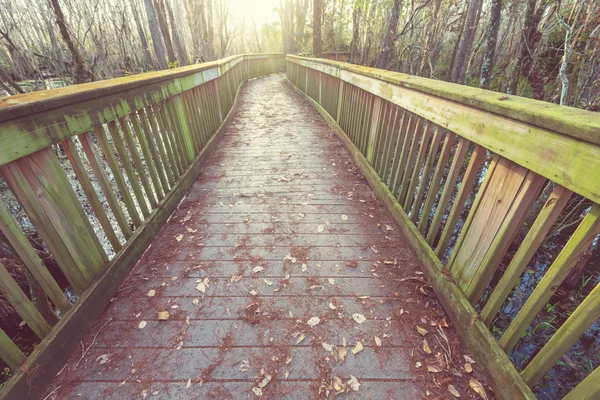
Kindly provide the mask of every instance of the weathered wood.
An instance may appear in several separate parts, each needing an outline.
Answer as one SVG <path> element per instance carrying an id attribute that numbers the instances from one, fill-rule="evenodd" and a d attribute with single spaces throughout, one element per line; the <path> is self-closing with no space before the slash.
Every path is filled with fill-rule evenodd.
<path id="1" fill-rule="evenodd" d="M 486 150 L 477 144 L 473 150 L 473 151 L 459 189 L 447 218 L 442 234 L 434 252 L 441 260 L 446 252 L 447 247 L 454 232 L 456 224 L 465 204 L 466 199 L 472 188 L 482 163 Z"/>
<path id="2" fill-rule="evenodd" d="M 452 147 L 454 143 L 455 137 L 454 133 L 447 131 L 445 139 L 435 169 L 428 191 L 428 193 L 423 208 L 418 226 L 419 231 L 424 235 L 429 224 L 429 217 L 439 189 L 447 162 L 449 158 Z M 438 125 L 436 129 L 441 131 L 443 129 Z"/>
<path id="3" fill-rule="evenodd" d="M 63 292 L 40 258 L 37 253 L 19 227 L 17 223 L 9 212 L 4 203 L 0 200 L 0 229 L 26 267 L 58 309 L 64 314 L 71 308 L 71 305 Z"/>
<path id="4" fill-rule="evenodd" d="M 118 254 L 68 313 L 60 321 L 15 373 L 0 393 L 0 400 L 11 400 L 17 398 L 36 398 L 42 395 L 47 385 L 53 381 L 56 373 L 60 371 L 74 349 L 79 347 L 79 342 L 91 327 L 136 263 L 153 240 L 156 234 L 162 227 L 199 174 L 219 143 L 224 127 L 231 121 L 235 108 L 234 106 L 213 137 L 189 168 L 149 217 L 139 228 Z"/>
<path id="5" fill-rule="evenodd" d="M 436 207 L 436 211 L 432 220 L 430 228 L 426 237 L 426 241 L 433 247 L 435 241 L 444 215 L 446 212 L 451 195 L 455 188 L 456 184 L 466 153 L 468 149 L 469 143 L 466 139 L 459 137 L 457 148 L 453 156 L 453 160 L 446 178 L 443 189 Z"/>
<path id="6" fill-rule="evenodd" d="M 419 149 L 412 167 L 411 175 L 406 177 L 408 180 L 405 186 L 403 187 L 399 197 L 400 202 L 407 213 L 410 211 L 415 194 L 415 190 L 422 167 L 425 152 L 425 148 L 429 145 L 429 141 L 431 137 L 429 121 L 424 121 L 420 140 L 418 144 Z"/>
<path id="7" fill-rule="evenodd" d="M 414 201 L 410 216 L 412 221 L 416 224 L 419 219 L 419 211 L 422 206 L 422 202 L 425 191 L 429 184 L 431 171 L 436 155 L 437 155 L 442 135 L 442 129 L 437 126 L 433 126 L 434 132 L 431 146 L 429 150 L 423 171 L 421 180 L 419 184 L 417 195 Z M 421 220 L 429 218 L 423 212 Z"/>
<path id="8" fill-rule="evenodd" d="M 600 317 L 600 284 L 596 286 L 557 331 L 522 372 L 522 376 L 530 386 L 537 384 L 543 377 L 555 364 L 589 328 L 593 323 L 597 322 Z"/>
<path id="9" fill-rule="evenodd" d="M 73 168 L 85 194 L 91 206 L 113 249 L 117 251 L 122 247 L 117 237 L 99 198 L 95 190 L 79 155 L 78 151 L 72 139 L 70 138 L 61 142 L 63 148 Z"/>
<path id="10" fill-rule="evenodd" d="M 410 144 L 401 179 L 399 183 L 399 188 L 398 201 L 403 206 L 410 182 L 409 181 L 414 168 L 416 168 L 415 161 L 415 156 L 420 142 L 423 136 L 424 119 L 414 116 L 416 120 L 413 125 L 414 127 L 408 132 L 412 138 Z"/>
<path id="11" fill-rule="evenodd" d="M 404 111 L 402 123 L 400 128 L 396 145 L 396 149 L 394 153 L 394 160 L 391 172 L 391 177 L 389 186 L 391 193 L 396 194 L 402 178 L 407 155 L 412 135 L 415 116 L 411 113 Z"/>
<path id="12" fill-rule="evenodd" d="M 101 165 L 100 157 L 97 153 L 89 133 L 85 132 L 79 136 L 79 138 L 89 163 L 99 184 L 124 237 L 127 239 L 131 236 L 131 230 L 117 199 L 109 182 L 105 172 Z M 117 178 L 114 179 L 118 182 Z"/>
<path id="13" fill-rule="evenodd" d="M 368 151 L 367 154 L 367 158 L 371 164 L 373 164 L 375 153 L 376 155 L 376 145 L 378 137 L 381 134 L 378 129 L 379 125 L 381 109 L 381 99 L 378 97 L 374 99 L 373 112 L 374 117 L 370 124 L 368 132 L 368 140 L 367 147 Z"/>
<path id="14" fill-rule="evenodd" d="M 153 189 L 148 181 L 147 174 L 136 147 L 127 118 L 120 118 L 119 123 L 122 131 L 133 162 L 136 171 L 145 193 L 146 197 L 150 203 L 151 209 L 155 208 L 157 205 L 157 201 Z M 150 165 L 147 170 L 151 170 Z M 144 199 L 144 204 L 147 204 Z M 140 201 L 139 197 L 137 201 Z"/>
<path id="15" fill-rule="evenodd" d="M 140 145 L 148 170 L 157 199 L 159 201 L 164 197 L 164 193 L 169 190 L 166 186 L 166 178 L 159 163 L 160 158 L 159 157 L 151 136 L 150 128 L 145 120 L 137 112 L 129 116 L 133 126 L 135 134 L 139 141 Z M 140 120 L 142 121 L 142 125 L 140 127 Z"/>
<path id="16" fill-rule="evenodd" d="M 433 287 L 446 311 L 455 325 L 457 330 L 479 364 L 484 367 L 487 377 L 492 385 L 496 395 L 505 400 L 524 399 L 536 399 L 534 394 L 516 370 L 507 356 L 498 346 L 496 341 L 482 321 L 473 318 L 476 312 L 457 286 L 440 272 L 443 266 L 402 209 L 396 199 L 356 147 L 349 141 L 347 136 L 327 112 L 309 97 L 305 96 L 308 100 L 324 118 L 351 154 L 378 198 L 384 205 L 390 213 L 398 228 L 404 235 L 417 257 L 429 282 Z M 293 87 L 298 94 L 305 95 L 298 88 Z"/>
<path id="17" fill-rule="evenodd" d="M 4 265 L 0 262 L 0 292 L 4 295 L 11 305 L 39 338 L 43 338 L 50 332 L 51 328 L 45 320 L 6 269 Z"/>
<path id="18" fill-rule="evenodd" d="M 495 109 L 478 108 L 452 100 L 445 99 L 426 92 L 407 88 L 405 80 L 399 80 L 397 84 L 391 84 L 397 74 L 361 67 L 357 69 L 344 66 L 338 73 L 342 80 L 379 96 L 452 131 L 461 136 L 596 202 L 600 202 L 600 180 L 589 179 L 587 171 L 600 169 L 600 140 L 597 132 L 600 127 L 600 117 L 595 113 L 567 108 L 556 107 L 555 114 L 563 116 L 559 119 L 544 112 L 545 121 L 536 117 L 526 118 L 525 122 L 513 118 L 523 114 L 516 113 L 509 116 L 503 116 Z M 487 97 L 485 98 L 502 109 L 514 101 L 526 101 L 532 115 L 549 106 L 545 103 L 512 97 L 510 101 L 505 102 Z M 587 125 L 589 131 L 585 137 L 589 142 L 572 137 L 572 133 Z M 455 93 L 455 98 L 470 88 L 447 84 Z M 318 70 L 323 61 L 306 61 Z M 556 129 L 566 124 L 570 126 L 571 130 L 557 132 Z M 423 82 L 423 78 L 410 77 L 411 82 Z M 435 85 L 443 84 L 442 82 L 425 80 L 428 84 Z M 548 120 L 556 121 L 557 125 L 547 124 Z M 576 119 L 570 112 L 576 112 L 580 119 Z M 289 60 L 299 61 L 293 57 L 287 56 Z M 475 102 L 480 106 L 486 102 Z M 506 142 L 510 141 L 511 145 L 507 147 Z M 476 93 L 487 93 L 482 90 Z"/>
<path id="19" fill-rule="evenodd" d="M 595 203 L 581 222 L 553 263 L 517 315 L 506 330 L 499 341 L 500 346 L 507 352 L 511 350 L 528 327 L 535 316 L 545 305 L 575 265 L 583 253 L 588 250 L 593 240 L 600 231 L 600 205 Z"/>
<path id="20" fill-rule="evenodd" d="M 94 128 L 94 133 L 99 144 L 106 159 L 121 195 L 133 224 L 136 228 L 140 226 L 142 222 L 135 205 L 129 189 L 126 184 L 122 173 L 114 153 L 107 137 L 104 127 L 100 126 Z M 110 187 L 109 190 L 113 190 Z"/>
<path id="21" fill-rule="evenodd" d="M 600 367 L 598 367 L 589 375 L 564 397 L 563 400 L 597 400 L 600 396 Z"/>
<path id="22" fill-rule="evenodd" d="M 159 127 L 156 116 L 154 115 L 155 111 L 153 108 L 149 107 L 148 109 L 142 109 L 145 120 L 149 121 L 151 131 L 151 135 L 155 142 L 161 159 L 161 165 L 165 172 L 169 182 L 168 186 L 172 187 L 177 178 L 173 169 L 173 165 L 170 158 L 170 154 L 167 154 L 167 147 L 163 140 Z"/>
<path id="23" fill-rule="evenodd" d="M 0 358 L 13 370 L 17 370 L 20 366 L 25 360 L 25 355 L 21 351 L 7 335 L 4 330 L 0 329 Z"/>
<path id="24" fill-rule="evenodd" d="M 511 261 L 484 307 L 481 313 L 481 317 L 484 322 L 489 325 L 514 287 L 540 245 L 566 205 L 571 196 L 572 192 L 557 184 L 543 207 Z"/>

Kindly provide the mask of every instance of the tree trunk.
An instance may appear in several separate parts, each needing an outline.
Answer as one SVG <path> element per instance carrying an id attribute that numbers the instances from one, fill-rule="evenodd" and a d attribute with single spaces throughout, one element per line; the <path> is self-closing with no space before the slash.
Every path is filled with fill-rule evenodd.
<path id="1" fill-rule="evenodd" d="M 144 0 L 144 3 L 152 40 L 155 54 L 157 62 L 158 69 L 166 69 L 167 67 L 166 59 L 161 35 L 159 30 L 159 26 L 156 14 L 156 10 L 152 0 Z"/>
<path id="2" fill-rule="evenodd" d="M 318 57 L 320 57 L 322 53 L 322 0 L 313 0 L 313 54 Z"/>
<path id="3" fill-rule="evenodd" d="M 179 63 L 180 66 L 189 65 L 187 54 L 183 40 L 181 36 L 180 30 L 176 21 L 171 7 L 168 0 L 166 0 L 166 4 L 167 12 L 169 17 L 171 30 L 171 34 L 176 45 Z M 179 12 L 176 14 L 181 15 L 181 13 Z"/>
<path id="4" fill-rule="evenodd" d="M 297 13 L 296 18 L 295 43 L 296 41 L 298 48 L 302 51 L 304 47 L 304 34 L 309 1 L 307 0 L 298 0 L 296 10 Z"/>
<path id="5" fill-rule="evenodd" d="M 13 95 L 17 93 L 24 93 L 23 89 L 13 80 L 5 69 L 0 64 L 0 79 L 3 83 L 2 85 L 8 93 L 9 95 Z"/>
<path id="6" fill-rule="evenodd" d="M 350 58 L 349 62 L 352 63 L 353 61 L 354 54 L 359 52 L 358 45 L 359 47 L 360 33 L 360 20 L 362 8 L 362 4 L 357 1 L 354 5 L 353 10 L 352 18 L 353 24 L 353 33 L 352 40 L 350 46 Z"/>
<path id="7" fill-rule="evenodd" d="M 178 60 L 174 51 L 171 39 L 169 32 L 163 0 L 155 0 L 156 7 L 159 26 L 167 51 L 168 60 L 169 64 L 171 64 Z"/>
<path id="8" fill-rule="evenodd" d="M 566 31 L 564 43 L 564 51 L 559 72 L 559 76 L 562 86 L 560 100 L 560 105 L 567 105 L 568 101 L 569 82 L 567 74 L 568 61 L 572 51 L 572 37 L 573 29 L 577 24 L 578 19 L 584 3 L 580 2 L 574 17 L 573 21 L 570 26 L 563 20 L 560 14 L 560 9 L 556 11 L 558 20 Z"/>
<path id="9" fill-rule="evenodd" d="M 474 0 L 469 3 L 463 36 L 458 49 L 454 70 L 452 82 L 462 84 L 464 84 L 466 73 L 468 59 L 470 54 L 477 29 L 480 14 L 481 10 L 482 0 Z"/>
<path id="10" fill-rule="evenodd" d="M 93 76 L 86 66 L 83 58 L 79 50 L 74 44 L 69 32 L 69 30 L 66 25 L 66 21 L 58 0 L 49 0 L 55 15 L 57 24 L 62 38 L 71 53 L 71 54 L 75 68 L 75 75 L 74 80 L 76 84 L 93 81 Z"/>
<path id="11" fill-rule="evenodd" d="M 389 16 L 387 32 L 383 44 L 383 48 L 376 61 L 376 68 L 387 69 L 388 65 L 389 65 L 391 53 L 394 48 L 397 38 L 397 27 L 399 20 L 402 4 L 402 0 L 393 0 L 393 5 Z"/>
<path id="12" fill-rule="evenodd" d="M 490 21 L 487 28 L 486 37 L 487 42 L 486 47 L 486 51 L 481 69 L 480 82 L 479 87 L 485 89 L 489 89 L 491 76 L 494 67 L 497 41 L 501 18 L 502 4 L 502 0 L 492 0 L 490 15 Z"/>
<path id="13" fill-rule="evenodd" d="M 136 7 L 133 7 L 132 10 L 134 20 L 138 33 L 142 47 L 145 59 L 146 65 L 147 63 L 147 68 L 154 67 L 154 69 L 157 69 L 152 59 L 152 56 L 150 52 L 143 28 L 140 21 L 137 9 Z"/>

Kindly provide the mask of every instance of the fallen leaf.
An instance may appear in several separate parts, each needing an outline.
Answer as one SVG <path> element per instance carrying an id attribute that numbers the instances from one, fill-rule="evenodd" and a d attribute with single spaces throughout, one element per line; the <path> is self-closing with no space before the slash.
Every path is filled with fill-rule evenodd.
<path id="1" fill-rule="evenodd" d="M 423 339 L 423 351 L 427 353 L 427 354 L 431 354 L 432 352 L 430 348 L 426 339 Z"/>
<path id="2" fill-rule="evenodd" d="M 416 362 L 415 366 L 416 368 L 420 368 L 422 365 L 422 363 L 420 362 Z"/>
<path id="3" fill-rule="evenodd" d="M 271 375 L 267 374 L 261 381 L 258 385 L 259 388 L 263 388 L 271 381 L 272 377 Z"/>
<path id="4" fill-rule="evenodd" d="M 273 282 L 269 280 L 265 279 L 264 278 L 264 283 L 269 286 L 272 286 L 273 284 Z"/>
<path id="5" fill-rule="evenodd" d="M 242 275 L 237 275 L 235 274 L 231 276 L 230 281 L 232 283 L 238 282 L 242 279 Z"/>
<path id="6" fill-rule="evenodd" d="M 197 286 L 196 285 L 196 289 L 203 293 L 205 293 L 207 288 L 204 282 L 199 282 Z"/>
<path id="7" fill-rule="evenodd" d="M 322 346 L 326 351 L 331 352 L 333 351 L 333 347 L 332 345 L 325 342 L 322 342 Z"/>
<path id="8" fill-rule="evenodd" d="M 183 234 L 178 234 L 175 238 L 177 241 L 181 241 L 183 239 L 184 235 Z"/>
<path id="9" fill-rule="evenodd" d="M 344 361 L 347 354 L 347 352 L 346 348 L 342 347 L 338 349 L 338 354 L 341 360 Z"/>
<path id="10" fill-rule="evenodd" d="M 297 341 L 296 339 L 296 344 L 298 344 L 302 342 L 305 338 L 305 334 L 303 333 L 301 333 L 298 337 Z"/>
<path id="11" fill-rule="evenodd" d="M 348 380 L 348 384 L 354 391 L 358 391 L 361 385 L 360 384 L 357 379 L 357 378 L 352 375 L 351 376 L 350 380 Z"/>
<path id="12" fill-rule="evenodd" d="M 147 296 L 150 297 L 154 297 L 156 293 L 156 291 L 152 289 L 148 291 Z"/>
<path id="13" fill-rule="evenodd" d="M 322 225 L 318 225 L 317 231 L 320 233 L 324 232 L 324 226 Z"/>
<path id="14" fill-rule="evenodd" d="M 449 326 L 446 320 L 446 318 L 442 318 L 439 323 L 439 326 L 446 328 L 450 327 Z"/>
<path id="15" fill-rule="evenodd" d="M 332 285 L 336 284 L 335 283 L 335 280 L 332 278 L 328 278 L 328 282 Z"/>
<path id="16" fill-rule="evenodd" d="M 199 303 L 199 299 L 196 298 L 192 300 L 192 302 L 194 305 L 198 305 Z"/>
<path id="17" fill-rule="evenodd" d="M 471 357 L 467 355 L 463 355 L 464 359 L 469 363 L 474 364 L 476 363 Z"/>
<path id="18" fill-rule="evenodd" d="M 301 268 L 302 272 L 306 272 L 308 268 L 306 264 L 302 264 Z"/>
<path id="19" fill-rule="evenodd" d="M 382 342 L 380 338 L 376 336 L 375 335 L 374 339 L 377 346 L 380 347 L 382 346 Z"/>
<path id="20" fill-rule="evenodd" d="M 365 323 L 366 319 L 363 314 L 358 313 L 356 313 L 352 315 L 353 320 L 359 324 Z"/>
<path id="21" fill-rule="evenodd" d="M 186 384 L 186 388 L 189 388 L 191 385 L 191 378 L 189 379 L 188 380 Z"/>
<path id="22" fill-rule="evenodd" d="M 259 293 L 255 290 L 251 290 L 250 292 L 249 290 L 249 294 L 251 294 L 253 296 L 259 295 L 257 294 Z"/>
<path id="23" fill-rule="evenodd" d="M 469 381 L 469 385 L 473 391 L 475 391 L 482 399 L 487 400 L 487 395 L 481 383 L 472 377 Z"/>
<path id="24" fill-rule="evenodd" d="M 425 329 L 417 325 L 416 330 L 417 328 L 418 333 L 422 335 L 423 336 L 427 335 L 428 331 Z"/>
<path id="25" fill-rule="evenodd" d="M 96 359 L 96 361 L 99 361 L 99 365 L 101 365 L 106 364 L 109 360 L 110 354 L 105 354 L 98 356 Z"/>
<path id="26" fill-rule="evenodd" d="M 157 319 L 160 321 L 165 321 L 169 319 L 169 312 L 167 311 L 160 311 L 159 313 L 158 311 Z"/>
<path id="27" fill-rule="evenodd" d="M 138 326 L 140 328 L 138 329 L 142 329 L 147 325 L 146 321 L 141 321 Z"/>
<path id="28" fill-rule="evenodd" d="M 197 229 L 194 229 L 187 227 L 186 230 L 188 233 L 196 233 L 197 231 Z"/>
<path id="29" fill-rule="evenodd" d="M 457 398 L 459 398 L 461 397 L 459 392 L 457 390 L 453 385 L 448 385 L 448 392 L 453 396 Z"/>
<path id="30" fill-rule="evenodd" d="M 362 343 L 357 341 L 354 347 L 351 351 L 351 352 L 355 355 L 362 351 L 364 348 L 362 344 Z"/>
<path id="31" fill-rule="evenodd" d="M 253 268 L 253 273 L 259 273 L 264 271 L 264 268 L 260 266 L 257 266 Z"/>
<path id="32" fill-rule="evenodd" d="M 466 373 L 471 373 L 473 371 L 472 367 L 470 363 L 465 363 L 464 365 L 464 369 Z"/>
<path id="33" fill-rule="evenodd" d="M 427 370 L 428 372 L 437 373 L 441 372 L 441 371 L 438 367 L 429 365 L 428 367 L 427 365 Z"/>
<path id="34" fill-rule="evenodd" d="M 320 318 L 318 317 L 311 317 L 307 322 L 308 325 L 312 327 L 313 327 L 320 323 Z"/>
<path id="35" fill-rule="evenodd" d="M 342 215 L 341 218 L 343 220 L 348 220 L 348 216 L 346 215 Z"/>
<path id="36" fill-rule="evenodd" d="M 254 394 L 258 397 L 261 397 L 262 395 L 262 391 L 261 389 L 257 387 L 253 387 L 252 390 Z"/>

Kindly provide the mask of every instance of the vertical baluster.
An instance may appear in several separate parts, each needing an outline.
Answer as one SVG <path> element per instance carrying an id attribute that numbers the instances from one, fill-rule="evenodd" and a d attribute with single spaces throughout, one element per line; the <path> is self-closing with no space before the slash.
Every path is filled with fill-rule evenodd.
<path id="1" fill-rule="evenodd" d="M 154 118 L 150 118 L 151 122 L 157 121 L 152 127 L 155 128 L 156 138 L 161 139 L 163 144 L 170 168 L 169 168 L 173 175 L 173 182 L 170 183 L 172 187 L 180 176 L 180 170 L 176 158 L 176 151 L 173 146 L 175 146 L 165 124 L 166 120 L 162 110 L 161 105 L 157 103 L 151 106 L 153 113 L 147 116 L 154 116 Z"/>
<path id="2" fill-rule="evenodd" d="M 173 164 L 167 153 L 167 148 L 164 142 L 160 131 L 152 108 L 148 108 L 139 110 L 144 126 L 144 130 L 149 133 L 148 137 L 153 139 L 153 142 L 158 149 L 158 155 L 160 155 L 160 163 L 157 163 L 157 167 L 160 164 L 166 175 L 164 178 L 167 178 L 168 184 L 164 184 L 165 192 L 166 194 L 169 187 L 173 187 L 174 183 L 177 178 L 173 168 Z M 150 128 L 151 129 L 145 130 L 148 123 Z"/>
<path id="3" fill-rule="evenodd" d="M 404 120 L 401 129 L 401 133 L 399 137 L 402 138 L 402 146 L 397 149 L 400 151 L 395 153 L 394 167 L 392 171 L 394 175 L 393 175 L 390 186 L 390 191 L 395 198 L 398 194 L 398 190 L 400 187 L 406 166 L 409 151 L 413 138 L 415 132 L 414 127 L 416 121 L 416 117 L 413 113 L 405 113 L 406 124 Z"/>
<path id="4" fill-rule="evenodd" d="M 415 165 L 413 171 L 403 207 L 407 214 L 409 213 L 412 207 L 413 200 L 416 194 L 415 191 L 423 165 L 423 161 L 425 157 L 426 150 L 429 145 L 429 142 L 431 138 L 431 124 L 429 121 L 425 121 L 424 126 L 421 142 L 419 146 L 419 150 L 416 159 Z M 422 179 L 425 179 L 425 176 L 423 175 Z"/>
<path id="5" fill-rule="evenodd" d="M 25 360 L 25 355 L 21 351 L 8 336 L 4 331 L 5 330 L 0 329 L 0 357 L 12 370 L 16 370 L 22 365 Z"/>
<path id="6" fill-rule="evenodd" d="M 390 113 L 391 123 L 388 129 L 387 141 L 385 145 L 380 176 L 387 186 L 389 180 L 390 170 L 391 170 L 396 143 L 402 142 L 401 141 L 399 130 L 401 122 L 404 118 L 405 111 L 394 105 L 390 105 L 393 107 L 393 113 Z"/>
<path id="7" fill-rule="evenodd" d="M 417 168 L 415 160 L 418 147 L 423 137 L 424 119 L 415 115 L 416 121 L 412 140 L 406 161 L 401 183 L 400 184 L 398 200 L 401 205 L 405 205 L 405 200 L 410 184 L 410 179 L 413 174 L 413 170 Z M 404 209 L 407 213 L 408 210 Z"/>
<path id="8" fill-rule="evenodd" d="M 442 129 L 438 126 L 432 124 L 435 131 L 433 135 L 432 143 L 428 153 L 423 172 L 421 182 L 420 180 L 418 191 L 410 215 L 413 222 L 417 225 L 418 218 L 420 214 L 420 210 L 422 205 L 423 196 L 428 185 L 431 172 L 439 147 L 442 135 Z"/>
<path id="9" fill-rule="evenodd" d="M 166 178 L 162 170 L 160 160 L 157 153 L 156 147 L 152 140 L 148 125 L 141 114 L 143 109 L 129 115 L 132 121 L 135 134 L 139 141 L 149 172 L 158 201 L 162 200 L 168 189 L 166 185 Z M 142 124 L 140 127 L 140 120 Z"/>

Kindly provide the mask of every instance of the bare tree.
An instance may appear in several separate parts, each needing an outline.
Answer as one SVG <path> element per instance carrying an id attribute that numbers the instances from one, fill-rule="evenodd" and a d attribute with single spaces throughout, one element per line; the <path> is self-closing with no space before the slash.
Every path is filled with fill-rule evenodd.
<path id="1" fill-rule="evenodd" d="M 322 52 L 322 38 L 321 34 L 322 22 L 322 0 L 313 0 L 313 52 L 317 57 L 321 56 Z"/>
<path id="2" fill-rule="evenodd" d="M 497 41 L 500 24 L 502 8 L 502 0 L 492 0 L 490 15 L 490 20 L 487 28 L 486 37 L 487 42 L 486 46 L 486 50 L 481 68 L 480 87 L 488 90 L 490 86 L 490 77 L 494 67 Z"/>
<path id="3" fill-rule="evenodd" d="M 383 42 L 383 48 L 377 59 L 376 64 L 377 68 L 387 69 L 390 61 L 391 53 L 395 45 L 397 38 L 397 29 L 402 7 L 402 0 L 393 0 L 393 5 L 389 15 L 389 18 L 387 26 L 387 32 Z"/>

